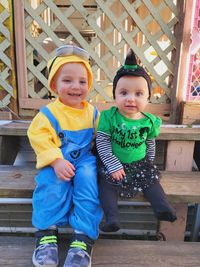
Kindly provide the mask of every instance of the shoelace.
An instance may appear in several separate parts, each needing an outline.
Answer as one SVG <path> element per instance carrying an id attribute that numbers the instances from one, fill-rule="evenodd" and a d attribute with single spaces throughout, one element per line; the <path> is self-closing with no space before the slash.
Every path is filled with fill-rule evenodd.
<path id="1" fill-rule="evenodd" d="M 84 241 L 80 241 L 76 240 L 74 241 L 70 244 L 70 248 L 80 248 L 86 251 L 87 251 L 87 245 Z"/>
<path id="2" fill-rule="evenodd" d="M 41 237 L 39 241 L 39 245 L 47 244 L 56 243 L 57 243 L 57 236 L 53 235 L 49 236 L 45 236 Z"/>

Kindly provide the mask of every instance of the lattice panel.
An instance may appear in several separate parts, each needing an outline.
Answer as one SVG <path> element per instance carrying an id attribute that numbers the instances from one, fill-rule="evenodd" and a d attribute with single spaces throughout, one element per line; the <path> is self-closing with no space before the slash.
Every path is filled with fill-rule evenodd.
<path id="1" fill-rule="evenodd" d="M 11 1 L 9 1 L 3 0 L 5 1 L 1 1 L 0 6 L 0 107 L 1 109 L 7 107 L 10 103 L 12 99 L 12 97 L 16 98 L 16 83 L 15 79 L 14 58 L 14 51 L 13 38 L 12 40 L 13 35 L 12 16 L 12 12 Z"/>
<path id="2" fill-rule="evenodd" d="M 200 101 L 200 48 L 194 56 L 192 56 L 193 61 L 192 62 L 192 71 L 191 75 L 190 88 L 189 86 L 190 91 L 188 93 L 189 95 L 187 100 L 191 100 Z"/>
<path id="3" fill-rule="evenodd" d="M 25 0 L 25 24 L 26 52 L 28 75 L 28 91 L 29 98 L 49 98 L 50 97 L 47 87 L 47 82 L 46 63 L 53 55 L 55 47 L 72 42 L 86 49 L 91 55 L 93 62 L 93 70 L 95 78 L 92 91 L 89 97 L 90 101 L 112 101 L 111 93 L 112 81 L 117 68 L 124 62 L 124 58 L 129 47 L 133 48 L 139 59 L 141 64 L 145 67 L 152 77 L 153 83 L 153 91 L 152 102 L 165 102 L 170 101 L 170 93 L 174 72 L 174 63 L 172 57 L 176 51 L 176 39 L 174 35 L 174 28 L 178 22 L 178 13 L 175 1 L 171 0 L 164 1 L 158 0 L 112 0 L 106 1 L 102 0 L 56 1 L 50 1 L 46 0 L 38 1 L 33 1 L 31 6 L 29 0 Z"/>
<path id="4" fill-rule="evenodd" d="M 192 30 L 192 41 L 190 49 L 190 61 L 188 77 L 188 82 L 186 96 L 186 100 L 191 101 L 200 101 L 200 0 L 197 0 L 196 3 L 194 13 L 194 20 Z"/>

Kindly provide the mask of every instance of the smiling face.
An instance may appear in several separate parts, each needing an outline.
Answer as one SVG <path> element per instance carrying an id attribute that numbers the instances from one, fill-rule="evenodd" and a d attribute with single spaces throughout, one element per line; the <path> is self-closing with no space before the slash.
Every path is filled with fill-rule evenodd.
<path id="1" fill-rule="evenodd" d="M 83 108 L 83 100 L 85 100 L 88 92 L 88 75 L 87 70 L 82 63 L 67 63 L 62 66 L 57 72 L 53 78 L 52 83 L 52 88 L 58 95 L 61 102 L 66 105 L 75 108 L 79 109 Z"/>
<path id="2" fill-rule="evenodd" d="M 118 80 L 115 92 L 115 102 L 118 109 L 121 114 L 128 118 L 134 119 L 138 119 L 144 116 L 141 113 L 145 108 L 148 102 L 149 94 L 148 86 L 147 82 L 143 77 L 127 76 L 123 76 Z"/>

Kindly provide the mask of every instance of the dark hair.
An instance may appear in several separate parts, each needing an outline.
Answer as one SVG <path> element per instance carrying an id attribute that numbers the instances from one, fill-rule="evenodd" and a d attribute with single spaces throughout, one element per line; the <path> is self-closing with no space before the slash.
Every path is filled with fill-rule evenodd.
<path id="1" fill-rule="evenodd" d="M 129 49 L 129 51 L 127 55 L 125 60 L 125 64 L 118 70 L 114 78 L 113 83 L 113 97 L 115 100 L 115 90 L 119 79 L 124 76 L 131 76 L 142 77 L 147 81 L 149 93 L 149 98 L 151 95 L 151 79 L 150 77 L 144 69 L 144 68 L 138 65 L 137 62 L 135 55 L 132 49 Z"/>

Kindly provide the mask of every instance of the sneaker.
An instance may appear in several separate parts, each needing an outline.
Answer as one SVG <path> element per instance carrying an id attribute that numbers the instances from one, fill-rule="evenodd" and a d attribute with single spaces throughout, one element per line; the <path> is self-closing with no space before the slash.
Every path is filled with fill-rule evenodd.
<path id="1" fill-rule="evenodd" d="M 33 254 L 32 261 L 35 267 L 57 267 L 59 263 L 58 255 L 57 236 L 57 230 L 44 230 L 42 231 L 38 231 L 34 234 L 37 238 L 37 240 L 36 247 Z"/>
<path id="2" fill-rule="evenodd" d="M 75 234 L 70 245 L 66 259 L 63 267 L 91 267 L 91 262 L 92 246 L 94 243 L 94 241 L 89 238 L 85 235 L 81 234 Z"/>

